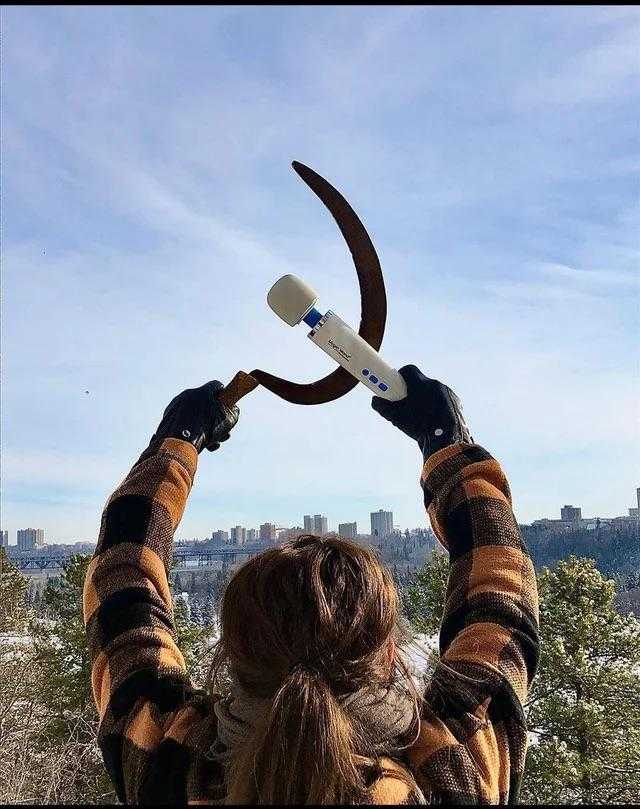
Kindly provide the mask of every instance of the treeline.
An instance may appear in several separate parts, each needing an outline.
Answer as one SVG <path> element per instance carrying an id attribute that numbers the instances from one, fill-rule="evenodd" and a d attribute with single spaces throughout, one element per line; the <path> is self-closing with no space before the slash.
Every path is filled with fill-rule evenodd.
<path id="1" fill-rule="evenodd" d="M 616 583 L 602 575 L 591 560 L 572 557 L 540 572 L 541 662 L 526 709 L 532 739 L 520 800 L 530 804 L 629 804 L 640 800 L 640 621 L 615 609 Z M 72 557 L 61 576 L 50 580 L 36 598 L 25 578 L 9 563 L 0 548 L 0 803 L 75 804 L 114 804 L 115 794 L 106 776 L 96 742 L 97 719 L 91 694 L 90 669 L 82 618 L 82 585 L 90 557 Z M 218 626 L 220 601 L 229 572 L 213 578 L 214 593 L 197 593 L 185 600 L 175 591 L 174 610 L 179 644 L 196 685 L 205 685 Z M 405 617 L 415 632 L 433 635 L 438 631 L 446 594 L 448 566 L 444 553 L 434 553 L 419 572 L 397 577 Z"/>
<path id="2" fill-rule="evenodd" d="M 605 575 L 616 579 L 619 588 L 625 590 L 640 587 L 640 523 L 596 523 L 596 527 L 590 530 L 580 526 L 570 530 L 553 528 L 546 529 L 530 526 L 521 526 L 522 534 L 531 554 L 536 569 L 555 566 L 556 563 L 573 555 L 593 559 L 598 570 Z"/>

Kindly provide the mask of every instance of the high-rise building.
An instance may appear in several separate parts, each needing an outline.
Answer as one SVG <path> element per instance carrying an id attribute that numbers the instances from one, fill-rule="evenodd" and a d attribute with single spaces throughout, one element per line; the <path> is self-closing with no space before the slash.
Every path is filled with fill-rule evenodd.
<path id="1" fill-rule="evenodd" d="M 8 547 L 8 531 L 6 530 L 0 530 L 0 547 Z"/>
<path id="2" fill-rule="evenodd" d="M 277 534 L 276 533 L 276 525 L 271 523 L 260 524 L 260 532 L 259 537 L 261 542 L 275 543 Z"/>
<path id="3" fill-rule="evenodd" d="M 564 505 L 561 509 L 561 520 L 570 522 L 582 520 L 581 512 L 581 508 L 570 505 Z"/>
<path id="4" fill-rule="evenodd" d="M 312 516 L 310 515 L 304 515 L 304 532 L 312 534 L 321 535 L 328 533 L 328 525 L 327 518 L 320 514 Z"/>
<path id="5" fill-rule="evenodd" d="M 342 537 L 348 539 L 355 539 L 357 536 L 357 525 L 356 521 L 351 523 L 345 523 L 339 524 L 338 529 L 338 534 Z"/>
<path id="6" fill-rule="evenodd" d="M 235 526 L 231 528 L 231 544 L 236 545 L 240 545 L 245 544 L 246 536 L 246 529 L 241 526 Z"/>
<path id="7" fill-rule="evenodd" d="M 254 543 L 259 539 L 259 534 L 257 529 L 253 528 L 254 529 L 247 529 L 246 534 L 246 543 Z"/>
<path id="8" fill-rule="evenodd" d="M 370 514 L 371 524 L 371 533 L 372 537 L 382 539 L 390 535 L 393 531 L 393 512 L 380 509 L 378 512 L 373 512 Z"/>
<path id="9" fill-rule="evenodd" d="M 17 532 L 17 541 L 18 549 L 22 550 L 26 550 L 43 547 L 44 543 L 44 529 L 38 529 L 28 528 L 26 529 L 19 529 Z"/>
<path id="10" fill-rule="evenodd" d="M 222 530 L 217 530 L 212 532 L 211 539 L 215 544 L 219 545 L 226 544 L 229 539 L 229 532 Z"/>

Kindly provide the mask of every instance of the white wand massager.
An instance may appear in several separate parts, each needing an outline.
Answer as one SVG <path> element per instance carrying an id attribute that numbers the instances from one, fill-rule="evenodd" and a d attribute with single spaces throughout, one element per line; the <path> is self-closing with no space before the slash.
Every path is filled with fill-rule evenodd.
<path id="1" fill-rule="evenodd" d="M 303 321 L 312 329 L 308 335 L 310 339 L 376 395 L 388 400 L 395 401 L 405 398 L 407 394 L 406 383 L 398 371 L 388 365 L 377 352 L 356 332 L 335 313 L 328 309 L 324 315 L 314 307 L 319 297 L 315 291 L 303 281 L 294 275 L 288 274 L 280 278 L 269 291 L 267 301 L 271 309 L 288 325 L 294 326 Z"/>

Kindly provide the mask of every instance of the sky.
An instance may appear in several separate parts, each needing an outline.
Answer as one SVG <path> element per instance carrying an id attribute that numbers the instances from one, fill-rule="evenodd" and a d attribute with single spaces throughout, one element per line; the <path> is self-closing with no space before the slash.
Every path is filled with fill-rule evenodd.
<path id="1" fill-rule="evenodd" d="M 633 7 L 406 6 L 136 7 L 13 6 L 2 9 L 2 270 L 1 515 L 2 528 L 43 527 L 49 543 L 96 539 L 104 503 L 146 445 L 170 399 L 185 388 L 259 368 L 302 382 L 328 374 L 333 361 L 306 339 L 304 327 L 286 327 L 266 306 L 266 291 L 283 273 L 297 273 L 319 291 L 320 303 L 356 326 L 359 320 L 357 281 L 349 253 L 330 215 L 289 167 L 293 159 L 310 165 L 343 192 L 363 220 L 381 258 L 389 300 L 382 356 L 395 368 L 412 362 L 459 393 L 474 439 L 499 459 L 510 481 L 518 521 L 558 516 L 562 504 L 580 505 L 585 516 L 626 515 L 640 483 L 640 325 L 638 180 L 639 10 Z M 421 461 L 416 445 L 371 410 L 368 390 L 360 386 L 337 402 L 307 408 L 286 403 L 260 388 L 242 400 L 240 421 L 221 451 L 203 454 L 178 538 L 201 537 L 233 525 L 301 525 L 303 514 L 325 513 L 331 528 L 354 519 L 367 532 L 371 510 L 391 509 L 400 528 L 428 525 L 418 484 Z"/>

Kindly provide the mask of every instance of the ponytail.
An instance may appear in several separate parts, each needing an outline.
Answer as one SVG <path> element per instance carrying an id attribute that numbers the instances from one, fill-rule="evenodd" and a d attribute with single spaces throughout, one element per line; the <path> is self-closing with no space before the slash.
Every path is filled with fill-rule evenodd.
<path id="1" fill-rule="evenodd" d="M 359 714 L 348 700 L 349 695 L 388 684 L 398 666 L 393 641 L 399 613 L 398 596 L 390 576 L 371 549 L 335 536 L 302 535 L 297 539 L 262 552 L 237 569 L 225 590 L 221 612 L 221 634 L 209 681 L 212 690 L 224 669 L 256 705 L 240 744 L 226 747 L 230 754 L 225 760 L 226 804 L 350 804 L 367 802 L 370 787 L 381 775 L 377 744 L 370 731 L 366 706 Z"/>
<path id="2" fill-rule="evenodd" d="M 296 665 L 283 681 L 263 719 L 258 723 L 243 749 L 238 752 L 228 767 L 226 804 L 335 804 L 356 802 L 364 796 L 366 788 L 361 767 L 362 758 L 353 754 L 363 740 L 356 738 L 356 731 L 327 684 L 317 671 Z"/>

